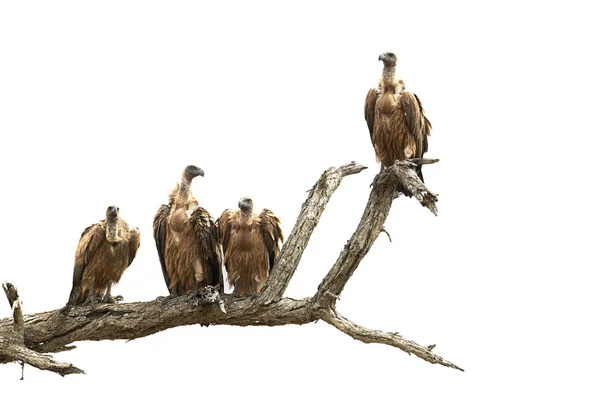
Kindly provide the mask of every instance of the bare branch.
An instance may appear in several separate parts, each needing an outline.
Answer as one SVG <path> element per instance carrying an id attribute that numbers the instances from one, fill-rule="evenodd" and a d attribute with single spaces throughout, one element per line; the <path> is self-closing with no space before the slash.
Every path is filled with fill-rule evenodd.
<path id="1" fill-rule="evenodd" d="M 16 346 L 11 349 L 11 354 L 14 359 L 23 362 L 39 369 L 55 372 L 63 376 L 70 374 L 82 374 L 85 372 L 69 363 L 60 362 L 53 360 L 50 356 L 41 354 L 23 346 Z M 23 377 L 23 371 L 22 373 L 22 379 Z M 23 369 L 24 365 L 22 365 Z"/>
<path id="2" fill-rule="evenodd" d="M 411 158 L 413 159 L 404 160 L 413 164 L 418 165 L 431 164 L 439 162 L 439 159 L 435 159 L 419 158 Z"/>
<path id="3" fill-rule="evenodd" d="M 378 343 L 396 347 L 409 354 L 414 354 L 418 357 L 433 364 L 438 364 L 465 372 L 463 369 L 435 354 L 431 351 L 436 345 L 422 346 L 410 340 L 405 339 L 397 333 L 384 332 L 376 330 L 369 329 L 356 324 L 340 315 L 333 309 L 329 309 L 322 314 L 321 319 L 352 337 L 365 343 Z"/>
<path id="4" fill-rule="evenodd" d="M 366 343 L 381 343 L 393 346 L 431 362 L 463 370 L 431 352 L 434 345 L 426 347 L 405 339 L 399 335 L 364 328 L 340 316 L 335 310 L 335 303 L 347 282 L 380 233 L 385 231 L 383 225 L 389 213 L 396 186 L 400 182 L 434 212 L 437 198 L 428 191 L 414 172 L 415 164 L 405 160 L 395 164 L 376 176 L 368 202 L 358 227 L 312 298 L 298 300 L 282 297 L 325 207 L 344 176 L 358 173 L 367 167 L 352 163 L 325 171 L 309 193 L 293 230 L 283 248 L 276 267 L 266 283 L 264 291 L 258 296 L 241 298 L 230 295 L 220 295 L 218 290 L 211 286 L 177 297 L 159 298 L 153 301 L 121 304 L 102 304 L 93 309 L 89 306 L 66 307 L 62 309 L 24 317 L 16 288 L 8 283 L 3 287 L 13 311 L 13 318 L 0 319 L 0 363 L 19 361 L 64 375 L 84 372 L 71 364 L 57 362 L 41 352 L 58 352 L 73 349 L 73 342 L 92 340 L 131 340 L 147 336 L 174 327 L 195 324 L 205 325 L 270 326 L 315 322 L 322 319 L 351 336 Z M 415 160 L 423 165 L 437 160 Z"/>
<path id="5" fill-rule="evenodd" d="M 5 326 L 4 330 L 0 330 L 1 334 L 0 347 L 0 363 L 6 363 L 16 361 L 20 362 L 22 367 L 22 372 L 21 379 L 23 379 L 24 367 L 25 363 L 40 369 L 56 372 L 63 376 L 67 374 L 78 373 L 84 372 L 70 364 L 54 361 L 49 356 L 43 355 L 26 347 L 24 343 L 24 319 L 21 302 L 16 288 L 9 282 L 2 286 L 13 311 L 13 323 Z M 9 326 L 12 325 L 12 330 Z"/>
<path id="6" fill-rule="evenodd" d="M 415 161 L 422 164 L 429 164 L 437 161 L 438 160 L 420 159 L 413 160 L 396 161 L 394 165 L 381 172 L 379 178 L 383 180 L 390 180 L 384 175 L 389 174 L 394 174 L 398 182 L 412 194 L 422 205 L 430 210 L 433 214 L 437 216 L 437 210 L 436 203 L 438 200 L 437 195 L 431 192 L 422 182 L 413 168 L 417 165 L 412 162 Z"/>
<path id="7" fill-rule="evenodd" d="M 376 342 L 393 346 L 431 362 L 458 369 L 460 368 L 432 353 L 425 347 L 394 334 L 371 330 L 352 323 L 339 315 L 331 309 L 324 309 L 309 299 L 299 300 L 284 298 L 269 304 L 260 304 L 256 298 L 237 298 L 230 295 L 222 296 L 228 313 L 221 312 L 217 302 L 209 305 L 196 307 L 194 297 L 186 295 L 171 299 L 159 299 L 149 302 L 98 305 L 95 311 L 89 306 L 74 307 L 67 311 L 58 310 L 28 316 L 25 323 L 25 343 L 29 350 L 22 346 L 9 349 L 9 358 L 0 339 L 0 363 L 21 360 L 40 369 L 45 369 L 63 374 L 84 372 L 70 364 L 55 362 L 50 358 L 35 351 L 51 352 L 63 350 L 66 345 L 76 341 L 95 340 L 135 339 L 174 327 L 193 324 L 215 324 L 245 326 L 274 326 L 292 324 L 304 324 L 321 319 L 353 337 L 366 343 Z M 0 338 L 11 329 L 8 319 L 2 319 L 0 323 Z M 335 294 L 328 292 L 327 296 L 335 297 Z"/>
<path id="8" fill-rule="evenodd" d="M 147 336 L 173 327 L 196 324 L 210 325 L 235 325 L 239 326 L 264 325 L 304 324 L 314 320 L 306 300 L 284 299 L 268 306 L 257 304 L 255 298 L 240 298 L 223 294 L 222 299 L 227 312 L 223 314 L 218 301 L 208 304 L 198 300 L 197 296 L 191 294 L 169 299 L 161 298 L 148 302 L 96 305 L 95 311 L 89 306 L 82 306 L 30 315 L 25 319 L 25 345 L 33 350 L 41 352 L 51 352 L 64 351 L 67 345 L 78 341 L 95 340 L 135 339 Z M 11 329 L 8 319 L 2 319 L 0 323 L 0 337 Z"/>
<path id="9" fill-rule="evenodd" d="M 340 254 L 336 262 L 320 285 L 315 296 L 315 301 L 323 306 L 328 305 L 332 306 L 350 278 L 381 232 L 385 231 L 384 224 L 389 213 L 398 181 L 414 194 L 423 204 L 423 193 L 430 193 L 418 177 L 413 168 L 416 166 L 409 161 L 396 161 L 394 165 L 380 172 L 374 179 L 370 196 L 358 226 Z M 428 163 L 434 162 L 437 160 L 422 160 L 417 161 Z M 335 296 L 323 296 L 327 292 L 331 293 Z M 435 202 L 432 202 L 434 210 L 430 209 L 435 214 Z"/>
<path id="10" fill-rule="evenodd" d="M 295 225 L 289 237 L 283 246 L 280 255 L 272 272 L 259 296 L 259 302 L 267 303 L 278 299 L 282 297 L 309 241 L 313 231 L 317 225 L 324 210 L 329 200 L 345 176 L 359 173 L 367 167 L 352 162 L 337 168 L 332 167 L 325 171 L 310 191 L 307 199 L 303 205 Z"/>
<path id="11" fill-rule="evenodd" d="M 396 185 L 388 184 L 382 180 L 376 178 L 364 212 L 357 228 L 350 239 L 344 247 L 337 260 L 320 285 L 315 296 L 315 301 L 320 304 L 322 300 L 327 304 L 334 304 L 336 296 L 340 295 L 345 285 L 373 244 L 383 229 L 384 224 L 390 210 Z M 323 296 L 327 292 L 331 293 L 335 296 Z"/>
<path id="12" fill-rule="evenodd" d="M 2 287 L 8 300 L 10 306 L 12 310 L 13 316 L 13 328 L 15 335 L 15 339 L 23 338 L 24 322 L 24 318 L 22 309 L 22 305 L 16 288 L 10 283 L 6 282 Z"/>

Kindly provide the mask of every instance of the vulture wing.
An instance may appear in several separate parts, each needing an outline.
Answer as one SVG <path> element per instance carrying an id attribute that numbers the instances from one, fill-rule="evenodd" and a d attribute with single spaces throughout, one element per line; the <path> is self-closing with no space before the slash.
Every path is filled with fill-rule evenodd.
<path id="1" fill-rule="evenodd" d="M 130 230 L 129 248 L 128 267 L 130 266 L 136 255 L 138 249 L 140 245 L 140 234 L 139 229 L 135 228 Z"/>
<path id="2" fill-rule="evenodd" d="M 89 262 L 95 255 L 102 242 L 105 238 L 106 232 L 104 228 L 99 222 L 86 228 L 81 235 L 76 251 L 73 275 L 73 282 L 68 304 L 72 305 L 76 305 L 81 293 L 81 285 L 83 276 L 85 269 Z"/>
<path id="3" fill-rule="evenodd" d="M 163 275 L 168 289 L 170 281 L 167 272 L 165 260 L 166 241 L 167 219 L 171 209 L 170 205 L 162 205 L 159 209 L 155 215 L 153 225 L 153 229 L 154 237 L 160 261 Z"/>
<path id="4" fill-rule="evenodd" d="M 431 124 L 429 120 L 425 117 L 422 105 L 417 96 L 410 92 L 405 92 L 401 94 L 399 101 L 399 111 L 401 116 L 403 115 L 406 121 L 408 127 L 409 133 L 414 139 L 416 148 L 415 153 L 415 158 L 422 158 L 428 147 L 427 137 L 430 136 Z M 421 169 L 419 165 L 417 172 L 421 180 L 423 180 Z"/>
<path id="5" fill-rule="evenodd" d="M 409 132 L 415 140 L 416 148 L 416 158 L 422 158 L 424 153 L 427 151 L 427 138 L 430 134 L 431 128 L 431 124 L 424 114 L 422 105 L 415 94 L 408 92 L 404 92 L 399 99 L 399 110 L 406 120 Z"/>
<path id="6" fill-rule="evenodd" d="M 420 101 L 416 94 L 414 94 L 415 99 L 418 105 L 420 113 L 423 119 L 423 139 L 422 152 L 419 158 L 422 158 L 424 154 L 428 151 L 428 141 L 427 137 L 431 135 L 431 131 L 432 127 L 431 123 L 425 115 L 424 110 Z"/>
<path id="7" fill-rule="evenodd" d="M 379 91 L 375 88 L 371 88 L 368 92 L 365 100 L 364 111 L 364 115 L 368 126 L 371 140 L 373 144 L 373 137 L 375 118 L 375 107 L 377 99 L 379 95 Z"/>
<path id="8" fill-rule="evenodd" d="M 233 212 L 231 209 L 226 209 L 218 219 L 217 221 L 219 242 L 221 243 L 222 247 L 223 253 L 225 253 L 228 247 L 231 236 L 232 229 L 232 225 L 230 222 L 230 218 Z"/>
<path id="9" fill-rule="evenodd" d="M 283 243 L 283 233 L 280 224 L 280 220 L 268 209 L 263 209 L 259 216 L 263 238 L 269 254 L 269 271 L 271 271 L 280 252 L 280 242 Z"/>
<path id="10" fill-rule="evenodd" d="M 222 294 L 224 289 L 222 270 L 222 263 L 223 257 L 221 248 L 219 242 L 219 234 L 217 225 L 206 209 L 199 207 L 190 215 L 190 223 L 194 223 L 194 229 L 200 248 L 200 253 L 203 259 L 207 261 L 206 265 L 209 270 L 208 272 L 211 277 L 211 285 L 216 287 L 218 284 Z"/>

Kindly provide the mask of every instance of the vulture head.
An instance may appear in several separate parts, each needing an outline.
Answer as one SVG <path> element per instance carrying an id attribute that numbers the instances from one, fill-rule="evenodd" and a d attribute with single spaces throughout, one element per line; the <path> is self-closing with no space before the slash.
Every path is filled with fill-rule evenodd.
<path id="1" fill-rule="evenodd" d="M 253 209 L 253 200 L 248 197 L 244 197 L 240 199 L 238 203 L 238 207 L 243 211 L 247 212 L 251 212 Z"/>
<path id="2" fill-rule="evenodd" d="M 383 61 L 385 67 L 395 67 L 397 62 L 397 58 L 395 54 L 391 52 L 387 52 L 382 54 L 381 55 L 380 53 L 378 61 Z"/>
<path id="3" fill-rule="evenodd" d="M 106 213 L 106 218 L 109 220 L 114 220 L 118 219 L 119 215 L 119 207 L 118 207 L 114 205 L 111 205 L 107 208 Z"/>
<path id="4" fill-rule="evenodd" d="M 189 181 L 190 181 L 197 176 L 204 176 L 204 171 L 200 168 L 193 165 L 190 165 L 185 168 L 184 173 L 184 177 Z"/>
<path id="5" fill-rule="evenodd" d="M 114 245 L 120 242 L 118 224 L 119 226 L 119 208 L 114 205 L 110 205 L 106 211 L 106 239 Z"/>

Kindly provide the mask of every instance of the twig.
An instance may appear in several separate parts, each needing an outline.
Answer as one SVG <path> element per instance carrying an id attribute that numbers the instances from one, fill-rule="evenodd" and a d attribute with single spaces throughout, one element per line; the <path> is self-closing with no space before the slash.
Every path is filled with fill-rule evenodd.
<path id="1" fill-rule="evenodd" d="M 382 227 L 381 232 L 385 233 L 388 237 L 390 244 L 392 241 L 392 239 L 390 235 L 385 229 L 386 228 Z"/>

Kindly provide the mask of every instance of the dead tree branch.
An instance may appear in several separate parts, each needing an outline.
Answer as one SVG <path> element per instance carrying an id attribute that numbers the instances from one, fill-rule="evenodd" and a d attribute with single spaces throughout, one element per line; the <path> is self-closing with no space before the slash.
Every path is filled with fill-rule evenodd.
<path id="1" fill-rule="evenodd" d="M 436 216 L 435 202 L 437 197 L 431 197 L 429 191 L 420 180 L 414 170 L 415 164 L 410 161 L 397 162 L 394 165 L 384 170 L 375 178 L 370 196 L 359 224 L 352 236 L 345 246 L 336 262 L 320 285 L 313 301 L 326 305 L 333 306 L 350 278 L 379 235 L 384 229 L 384 225 L 390 210 L 397 182 L 401 184 L 411 192 L 423 204 L 422 199 L 426 198 L 427 206 Z M 419 160 L 423 163 L 429 163 L 434 160 Z"/>
<path id="2" fill-rule="evenodd" d="M 212 286 L 183 296 L 146 302 L 98 305 L 95 310 L 88 306 L 81 306 L 30 315 L 23 319 L 21 308 L 17 306 L 20 313 L 21 328 L 18 327 L 19 316 L 13 312 L 14 323 L 9 319 L 0 320 L 0 363 L 20 360 L 31 365 L 63 374 L 84 372 L 69 364 L 58 363 L 39 353 L 58 352 L 73 349 L 72 343 L 87 340 L 137 339 L 174 327 L 193 324 L 237 326 L 303 324 L 322 320 L 354 338 L 367 343 L 378 343 L 390 345 L 430 362 L 461 370 L 461 368 L 433 353 L 432 348 L 420 345 L 397 334 L 368 329 L 351 322 L 338 314 L 335 305 L 347 282 L 382 231 L 394 197 L 395 188 L 399 182 L 435 214 L 436 197 L 420 181 L 414 171 L 416 163 L 404 160 L 376 175 L 371 193 L 359 225 L 313 297 L 300 300 L 282 297 L 324 209 L 343 177 L 361 172 L 366 167 L 353 163 L 326 170 L 311 190 L 301 209 L 299 217 L 263 290 L 258 296 L 242 298 L 219 294 Z M 5 290 L 13 311 L 19 302 L 13 286 L 7 283 Z M 437 160 L 416 160 L 423 165 Z M 10 338 L 20 338 L 17 344 Z M 12 348 L 13 343 L 20 347 Z"/>
<path id="3" fill-rule="evenodd" d="M 50 356 L 44 355 L 37 352 L 26 347 L 24 337 L 25 325 L 21 302 L 18 295 L 17 289 L 10 282 L 2 285 L 13 312 L 13 322 L 5 329 L 0 330 L 1 333 L 0 338 L 0 363 L 6 363 L 16 361 L 20 362 L 24 369 L 24 364 L 28 364 L 40 369 L 52 371 L 58 373 L 63 376 L 69 374 L 84 372 L 71 364 L 54 361 Z"/>
<path id="4" fill-rule="evenodd" d="M 337 168 L 331 167 L 325 171 L 310 191 L 307 199 L 303 204 L 295 225 L 288 239 L 283 246 L 275 268 L 265 284 L 265 288 L 260 295 L 260 302 L 267 303 L 282 297 L 294 273 L 311 236 L 329 200 L 345 176 L 359 173 L 367 167 L 352 162 Z"/>
<path id="5" fill-rule="evenodd" d="M 414 354 L 418 357 L 433 364 L 439 364 L 447 367 L 464 371 L 463 369 L 445 360 L 431 351 L 434 348 L 429 346 L 425 347 L 410 340 L 405 339 L 397 333 L 385 332 L 366 328 L 352 322 L 340 315 L 336 310 L 331 309 L 320 317 L 321 319 L 355 339 L 367 343 L 377 343 L 389 345 L 397 348 L 409 354 Z"/>
<path id="6" fill-rule="evenodd" d="M 431 164 L 437 162 L 437 159 L 409 159 L 411 160 L 398 161 L 391 167 L 383 171 L 380 177 L 382 179 L 390 179 L 385 177 L 385 173 L 393 173 L 396 177 L 397 181 L 405 187 L 422 205 L 430 210 L 433 214 L 437 216 L 437 210 L 436 203 L 438 199 L 436 194 L 429 191 L 429 190 L 419 178 L 414 168 L 415 168 L 417 164 Z"/>

